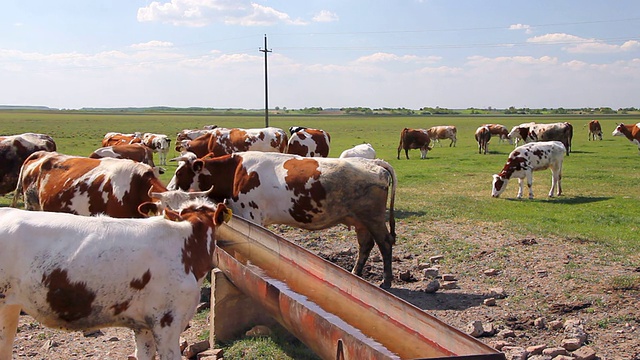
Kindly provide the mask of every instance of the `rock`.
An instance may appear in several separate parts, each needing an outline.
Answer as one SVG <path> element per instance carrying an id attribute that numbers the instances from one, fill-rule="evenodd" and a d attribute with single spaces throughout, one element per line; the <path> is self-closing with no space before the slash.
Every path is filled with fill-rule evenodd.
<path id="1" fill-rule="evenodd" d="M 547 325 L 546 321 L 544 318 L 540 317 L 534 320 L 534 326 L 539 329 L 546 329 Z"/>
<path id="2" fill-rule="evenodd" d="M 185 338 L 180 338 L 180 352 L 183 353 L 186 348 L 187 348 L 188 344 L 187 340 L 183 339 Z"/>
<path id="3" fill-rule="evenodd" d="M 457 281 L 444 281 L 443 283 L 442 281 L 441 288 L 442 288 L 446 290 L 458 289 L 459 287 L 457 283 Z"/>
<path id="4" fill-rule="evenodd" d="M 245 335 L 249 337 L 255 337 L 270 336 L 272 332 L 270 328 L 266 326 L 262 325 L 256 325 L 251 329 L 246 332 Z"/>
<path id="5" fill-rule="evenodd" d="M 498 275 L 498 270 L 491 268 L 489 269 L 484 270 L 484 275 L 489 276 L 494 276 Z"/>
<path id="6" fill-rule="evenodd" d="M 514 343 L 504 340 L 500 340 L 496 341 L 492 341 L 490 342 L 490 346 L 491 346 L 497 350 L 501 350 L 506 346 L 514 347 L 515 345 Z"/>
<path id="7" fill-rule="evenodd" d="M 580 345 L 583 345 L 587 339 L 587 335 L 582 324 L 580 320 L 570 319 L 564 322 L 564 331 L 566 338 L 574 338 L 580 340 Z"/>
<path id="8" fill-rule="evenodd" d="M 431 267 L 431 264 L 427 263 L 419 263 L 417 266 L 418 270 L 424 270 Z"/>
<path id="9" fill-rule="evenodd" d="M 487 324 L 483 324 L 483 332 L 482 336 L 489 337 L 493 336 L 496 332 L 496 330 L 493 324 L 491 323 Z"/>
<path id="10" fill-rule="evenodd" d="M 423 274 L 425 279 L 428 278 L 435 278 L 439 276 L 439 269 L 434 267 L 428 267 L 423 270 Z"/>
<path id="11" fill-rule="evenodd" d="M 451 274 L 443 274 L 442 276 L 442 280 L 445 281 L 457 281 L 455 275 Z"/>
<path id="12" fill-rule="evenodd" d="M 547 346 L 545 345 L 533 345 L 535 346 L 530 346 L 526 348 L 526 349 L 530 355 L 538 355 L 542 354 L 543 350 L 547 348 Z"/>
<path id="13" fill-rule="evenodd" d="M 553 359 L 549 356 L 543 355 L 533 355 L 528 357 L 527 360 L 551 360 Z"/>
<path id="14" fill-rule="evenodd" d="M 444 259 L 444 255 L 435 255 L 430 257 L 429 260 L 433 265 L 433 263 L 437 263 L 441 260 Z"/>
<path id="15" fill-rule="evenodd" d="M 188 358 L 191 358 L 204 351 L 208 349 L 209 349 L 210 345 L 208 340 L 204 340 L 190 345 L 183 351 L 183 355 Z"/>
<path id="16" fill-rule="evenodd" d="M 561 341 L 561 346 L 568 351 L 572 351 L 576 350 L 581 347 L 581 343 L 579 339 L 573 338 L 569 339 L 565 339 Z"/>
<path id="17" fill-rule="evenodd" d="M 515 338 L 515 333 L 513 330 L 509 329 L 502 329 L 498 334 L 499 337 L 504 338 Z"/>
<path id="18" fill-rule="evenodd" d="M 491 297 L 498 299 L 503 299 L 507 297 L 506 293 L 504 289 L 500 287 L 496 287 L 498 288 L 493 288 L 489 289 L 489 293 L 487 294 L 490 298 Z"/>
<path id="19" fill-rule="evenodd" d="M 553 360 L 574 360 L 574 358 L 572 356 L 568 355 L 559 355 L 555 357 L 553 357 Z"/>
<path id="20" fill-rule="evenodd" d="M 400 280 L 406 282 L 414 282 L 418 280 L 413 276 L 410 270 L 407 270 L 407 271 L 400 273 L 399 276 Z"/>
<path id="21" fill-rule="evenodd" d="M 503 348 L 504 353 L 505 351 L 506 359 L 509 360 L 526 360 L 528 355 L 527 350 L 521 347 L 508 347 L 508 346 Z"/>
<path id="22" fill-rule="evenodd" d="M 427 283 L 423 290 L 424 291 L 427 293 L 433 293 L 437 292 L 440 288 L 440 283 L 439 281 L 434 279 L 434 280 L 431 281 Z"/>
<path id="23" fill-rule="evenodd" d="M 210 360 L 214 360 L 223 359 L 223 353 L 224 355 L 223 349 L 208 349 L 198 354 L 197 357 L 198 360 L 203 359 Z"/>
<path id="24" fill-rule="evenodd" d="M 494 298 L 488 298 L 483 300 L 483 304 L 486 306 L 496 306 L 496 299 Z"/>
<path id="25" fill-rule="evenodd" d="M 575 350 L 572 354 L 575 360 L 592 360 L 596 358 L 596 354 L 595 350 L 587 346 L 585 346 Z"/>
<path id="26" fill-rule="evenodd" d="M 83 336 L 86 337 L 98 337 L 104 335 L 104 333 L 99 329 L 95 330 L 92 330 L 83 332 Z"/>
<path id="27" fill-rule="evenodd" d="M 558 347 L 555 347 L 551 348 L 547 348 L 543 350 L 542 354 L 545 355 L 550 356 L 553 358 L 554 358 L 560 355 L 566 355 L 568 354 L 566 350 L 564 348 Z"/>
<path id="28" fill-rule="evenodd" d="M 558 330 L 563 328 L 563 324 L 562 321 L 558 320 L 553 320 L 548 323 L 549 328 L 550 328 L 553 330 Z"/>
<path id="29" fill-rule="evenodd" d="M 54 340 L 48 340 L 44 342 L 40 349 L 43 351 L 47 352 L 49 350 L 55 347 L 59 346 L 59 344 L 58 343 L 53 341 Z"/>
<path id="30" fill-rule="evenodd" d="M 466 328 L 466 333 L 473 337 L 479 337 L 483 335 L 484 331 L 483 325 L 481 321 L 477 320 L 469 323 Z"/>

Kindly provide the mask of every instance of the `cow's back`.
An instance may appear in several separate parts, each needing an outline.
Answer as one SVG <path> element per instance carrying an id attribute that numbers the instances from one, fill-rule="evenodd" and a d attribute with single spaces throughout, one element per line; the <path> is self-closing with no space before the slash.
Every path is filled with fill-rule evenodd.
<path id="1" fill-rule="evenodd" d="M 57 146 L 54 140 L 49 135 L 33 133 L 24 133 L 26 134 L 0 137 L 0 162 L 3 166 L 0 166 L 0 194 L 6 194 L 15 190 L 20 170 L 20 169 L 26 158 L 35 152 L 40 151 L 56 151 Z"/>
<path id="2" fill-rule="evenodd" d="M 283 153 L 286 149 L 288 137 L 282 129 L 271 127 L 266 128 L 251 129 L 231 128 L 217 128 L 213 130 L 208 146 L 208 152 L 212 153 L 216 156 L 220 156 L 245 151 L 276 152 Z"/>
<path id="3" fill-rule="evenodd" d="M 330 150 L 330 134 L 324 130 L 307 128 L 301 128 L 293 130 L 288 142 L 286 153 L 295 155 L 313 157 L 328 157 Z"/>

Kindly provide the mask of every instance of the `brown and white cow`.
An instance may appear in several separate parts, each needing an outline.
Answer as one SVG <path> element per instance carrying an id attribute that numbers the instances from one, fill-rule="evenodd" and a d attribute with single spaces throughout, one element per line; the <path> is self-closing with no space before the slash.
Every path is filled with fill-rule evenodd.
<path id="1" fill-rule="evenodd" d="M 376 159 L 376 154 L 375 150 L 369 142 L 364 144 L 359 144 L 349 149 L 344 150 L 338 158 L 360 157 L 370 159 Z"/>
<path id="2" fill-rule="evenodd" d="M 286 150 L 288 137 L 285 132 L 281 129 L 273 127 L 246 129 L 238 128 L 217 128 L 213 130 L 209 145 L 209 152 L 215 156 L 219 156 L 238 152 L 249 151 L 272 152 L 284 153 Z"/>
<path id="3" fill-rule="evenodd" d="M 15 190 L 21 166 L 26 158 L 33 153 L 37 151 L 56 151 L 56 143 L 49 135 L 33 133 L 24 133 L 24 134 L 5 136 L 0 136 L 0 196 Z"/>
<path id="4" fill-rule="evenodd" d="M 409 159 L 408 150 L 413 149 L 419 149 L 421 153 L 421 159 L 426 159 L 428 151 L 433 148 L 429 146 L 431 140 L 426 129 L 414 129 L 404 128 L 401 132 L 399 145 L 398 148 L 397 159 L 400 160 L 400 153 L 404 148 L 406 159 Z"/>
<path id="5" fill-rule="evenodd" d="M 478 145 L 479 153 L 482 154 L 482 153 L 487 154 L 488 148 L 488 144 L 491 138 L 491 134 L 490 129 L 486 126 L 481 126 L 476 130 L 475 134 L 475 138 Z"/>
<path id="6" fill-rule="evenodd" d="M 142 137 L 141 133 L 128 134 L 124 134 L 111 132 L 106 134 L 102 141 L 102 147 L 122 145 L 127 144 L 142 143 Z"/>
<path id="7" fill-rule="evenodd" d="M 640 123 L 635 124 L 627 125 L 621 123 L 617 125 L 617 126 L 612 133 L 613 136 L 623 136 L 625 137 L 634 144 L 638 146 L 638 150 L 640 151 Z"/>
<path id="8" fill-rule="evenodd" d="M 511 131 L 508 133 L 508 137 L 514 145 L 514 148 L 519 146 L 520 141 L 526 142 L 524 143 L 534 141 L 533 139 L 529 138 L 529 128 L 535 124 L 535 122 L 531 122 L 527 123 L 523 123 L 513 127 Z"/>
<path id="9" fill-rule="evenodd" d="M 156 175 L 153 168 L 147 165 L 130 160 L 109 158 L 95 159 L 60 154 L 56 152 L 45 152 L 41 151 L 33 154 L 26 159 L 21 170 L 12 205 L 16 208 L 19 197 L 23 195 L 24 207 L 29 210 L 64 212 L 80 215 L 89 215 L 106 214 L 112 217 L 126 218 L 131 217 L 142 217 L 137 208 L 141 203 L 152 201 L 148 191 L 160 192 L 167 191 L 165 187 Z"/>
<path id="10" fill-rule="evenodd" d="M 601 141 L 603 139 L 603 135 L 601 125 L 598 120 L 593 119 L 595 120 L 590 120 L 588 124 L 589 135 L 588 141 L 594 140 L 595 141 L 597 136 Z"/>
<path id="11" fill-rule="evenodd" d="M 120 159 L 128 159 L 143 163 L 155 168 L 155 165 L 153 159 L 153 151 L 148 147 L 139 143 L 134 144 L 127 144 L 98 148 L 89 155 L 89 158 L 95 159 L 106 158 L 106 157 Z"/>
<path id="12" fill-rule="evenodd" d="M 301 127 L 290 127 L 289 129 L 290 133 L 286 153 L 308 157 L 328 157 L 330 148 L 330 134 L 324 130 Z"/>
<path id="13" fill-rule="evenodd" d="M 342 224 L 354 227 L 358 238 L 359 252 L 352 272 L 360 276 L 372 248 L 376 243 L 383 258 L 384 273 L 382 287 L 390 287 L 393 276 L 391 268 L 392 246 L 395 242 L 395 224 L 394 209 L 396 178 L 393 167 L 381 159 L 371 160 L 357 157 L 342 159 L 337 158 L 307 157 L 285 154 L 250 151 L 217 157 L 196 159 L 193 155 L 176 158 L 180 163 L 168 189 L 199 190 L 213 188 L 209 196 L 216 201 L 228 200 L 228 204 L 234 213 L 248 220 L 264 226 L 272 224 L 284 224 L 308 230 L 319 230 Z M 385 224 L 386 206 L 391 182 L 391 190 L 389 212 L 390 233 Z"/>
<path id="14" fill-rule="evenodd" d="M 526 178 L 529 191 L 529 198 L 533 199 L 532 183 L 533 179 L 532 175 L 533 171 L 542 170 L 549 168 L 552 173 L 552 186 L 548 196 L 552 198 L 557 187 L 557 196 L 562 195 L 562 188 L 561 184 L 562 176 L 562 167 L 565 151 L 564 145 L 558 141 L 547 141 L 545 142 L 533 142 L 518 147 L 511 152 L 505 165 L 500 173 L 493 175 L 492 192 L 492 197 L 498 197 L 506 188 L 509 180 L 514 177 L 518 179 L 519 187 L 517 198 L 522 198 L 523 192 L 523 179 Z"/>
<path id="15" fill-rule="evenodd" d="M 567 157 L 571 150 L 571 145 L 573 133 L 573 126 L 568 122 L 557 122 L 559 123 L 541 124 L 534 124 L 536 123 L 520 125 L 513 128 L 509 135 L 511 137 L 522 138 L 525 142 L 542 141 L 561 141 L 565 147 Z"/>
<path id="16" fill-rule="evenodd" d="M 161 166 L 166 166 L 167 155 L 169 151 L 170 147 L 171 139 L 167 135 L 161 134 L 148 133 L 144 133 L 142 139 L 142 144 L 150 148 L 153 152 L 158 153 L 159 161 Z"/>
<path id="17" fill-rule="evenodd" d="M 509 131 L 506 126 L 505 126 L 501 124 L 484 124 L 480 126 L 485 126 L 489 129 L 492 136 L 497 136 L 499 140 L 500 143 L 504 141 L 508 141 L 511 145 L 512 141 L 509 137 Z"/>
<path id="18" fill-rule="evenodd" d="M 215 204 L 203 199 L 185 205 L 178 211 L 165 210 L 164 215 L 143 219 L 118 219 L 104 216 L 88 217 L 52 212 L 36 212 L 7 208 L 0 209 L 0 320 L 0 359 L 11 359 L 21 309 L 47 327 L 71 331 L 84 331 L 108 327 L 126 327 L 133 330 L 136 344 L 135 357 L 140 360 L 162 359 L 181 359 L 180 335 L 196 311 L 204 278 L 214 266 L 213 262 L 217 227 L 230 217 L 230 213 L 224 204 Z"/>
<path id="19" fill-rule="evenodd" d="M 454 126 L 435 126 L 428 129 L 427 132 L 430 138 L 434 143 L 438 143 L 441 147 L 440 140 L 443 139 L 450 139 L 451 141 L 449 146 L 456 146 L 457 138 L 457 128 Z"/>
<path id="20" fill-rule="evenodd" d="M 185 129 L 179 132 L 176 137 L 176 146 L 180 143 L 181 143 L 185 140 L 192 140 L 198 137 L 208 133 L 210 133 L 218 126 L 212 127 L 214 128 L 209 129 L 205 127 L 204 129 Z"/>
<path id="21" fill-rule="evenodd" d="M 198 158 L 204 156 L 209 153 L 209 143 L 213 135 L 211 132 L 202 134 L 194 139 L 187 139 L 176 142 L 175 150 L 181 152 L 190 152 L 196 154 Z"/>

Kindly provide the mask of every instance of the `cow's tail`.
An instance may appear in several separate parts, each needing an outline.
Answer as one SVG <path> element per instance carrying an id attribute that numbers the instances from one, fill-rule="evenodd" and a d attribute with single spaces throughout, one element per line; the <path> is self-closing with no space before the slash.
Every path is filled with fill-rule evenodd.
<path id="1" fill-rule="evenodd" d="M 390 231 L 392 238 L 392 245 L 395 245 L 396 236 L 395 227 L 395 221 L 394 208 L 395 198 L 397 183 L 397 179 L 395 171 L 393 167 L 387 162 L 381 159 L 375 159 L 377 165 L 382 167 L 390 173 L 392 181 L 390 201 L 389 208 L 389 223 Z"/>
<path id="2" fill-rule="evenodd" d="M 22 195 L 23 191 L 23 178 L 25 169 L 24 162 L 22 167 L 21 165 L 21 168 L 17 179 L 17 183 L 13 198 L 11 205 L 11 207 L 16 208 L 17 208 L 18 200 L 21 195 Z M 27 158 L 28 160 L 30 157 Z"/>
<path id="3" fill-rule="evenodd" d="M 399 161 L 400 157 L 400 154 L 401 150 L 403 147 L 403 142 L 406 132 L 407 134 L 408 128 L 404 128 L 401 132 L 400 140 L 398 148 L 397 158 Z"/>

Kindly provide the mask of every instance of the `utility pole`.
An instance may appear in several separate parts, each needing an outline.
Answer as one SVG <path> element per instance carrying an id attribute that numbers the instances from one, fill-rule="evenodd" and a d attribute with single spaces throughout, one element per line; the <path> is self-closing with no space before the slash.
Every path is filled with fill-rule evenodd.
<path id="1" fill-rule="evenodd" d="M 265 86 L 265 127 L 269 127 L 269 117 L 268 94 L 268 76 L 267 57 L 268 53 L 273 51 L 267 49 L 267 37 L 265 33 L 264 38 L 264 48 L 261 48 L 258 50 L 264 53 L 264 64 Z"/>

